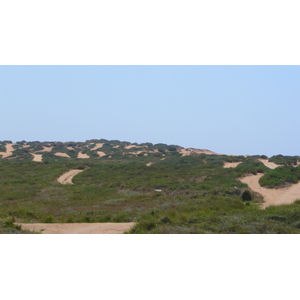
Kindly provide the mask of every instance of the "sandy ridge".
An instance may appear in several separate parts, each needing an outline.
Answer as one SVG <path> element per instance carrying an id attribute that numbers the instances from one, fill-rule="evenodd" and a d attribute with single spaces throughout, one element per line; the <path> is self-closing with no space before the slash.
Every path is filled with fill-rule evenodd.
<path id="1" fill-rule="evenodd" d="M 20 224 L 22 229 L 33 231 L 40 232 L 44 234 L 121 234 L 125 232 L 130 230 L 136 223 L 131 222 L 129 223 L 44 223 L 24 224 Z"/>
<path id="2" fill-rule="evenodd" d="M 0 152 L 0 156 L 1 154 L 3 159 L 4 158 L 8 157 L 12 155 L 14 150 L 16 150 L 12 147 L 17 144 L 13 143 L 8 143 L 4 146 L 6 147 L 6 152 Z"/>

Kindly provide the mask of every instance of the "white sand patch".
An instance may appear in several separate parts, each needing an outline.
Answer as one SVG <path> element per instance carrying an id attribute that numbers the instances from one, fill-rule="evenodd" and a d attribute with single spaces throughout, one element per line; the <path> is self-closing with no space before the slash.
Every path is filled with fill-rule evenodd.
<path id="1" fill-rule="evenodd" d="M 33 156 L 33 161 L 40 162 L 42 162 L 42 154 L 37 154 L 31 153 Z"/>
<path id="2" fill-rule="evenodd" d="M 78 173 L 85 171 L 83 170 L 76 169 L 72 169 L 67 172 L 61 175 L 57 180 L 59 183 L 64 184 L 73 184 L 72 180 L 75 175 L 80 174 Z"/>
<path id="3" fill-rule="evenodd" d="M 119 148 L 119 145 L 115 145 L 117 146 L 113 146 L 113 148 Z"/>
<path id="4" fill-rule="evenodd" d="M 134 151 L 132 152 L 127 152 L 127 154 L 132 154 L 137 155 L 145 151 Z"/>
<path id="5" fill-rule="evenodd" d="M 271 169 L 274 169 L 280 166 L 281 165 L 278 165 L 273 162 L 269 162 L 268 159 L 257 159 L 265 165 L 265 166 Z"/>
<path id="6" fill-rule="evenodd" d="M 44 223 L 24 224 L 20 224 L 23 230 L 28 230 L 37 232 L 41 232 L 43 234 L 121 234 L 125 232 L 130 230 L 136 223 L 131 222 L 129 223 Z"/>
<path id="7" fill-rule="evenodd" d="M 261 194 L 264 198 L 264 202 L 262 206 L 264 208 L 273 205 L 277 205 L 290 204 L 300 198 L 300 182 L 285 188 L 275 189 L 270 189 L 260 186 L 259 179 L 265 174 L 258 174 L 256 175 L 251 175 L 238 179 L 242 182 L 248 184 L 249 188 L 255 192 Z"/>
<path id="8" fill-rule="evenodd" d="M 153 162 L 149 162 L 145 165 L 148 166 L 150 166 L 155 163 Z"/>
<path id="9" fill-rule="evenodd" d="M 70 156 L 66 153 L 56 152 L 58 153 L 53 154 L 56 156 L 70 158 Z"/>
<path id="10" fill-rule="evenodd" d="M 97 154 L 101 157 L 106 156 L 106 154 L 105 153 L 101 151 L 97 151 Z"/>
<path id="11" fill-rule="evenodd" d="M 225 168 L 234 168 L 238 166 L 238 165 L 242 163 L 243 162 L 225 162 L 223 166 Z"/>
<path id="12" fill-rule="evenodd" d="M 85 154 L 81 152 L 79 152 L 77 158 L 83 158 L 81 159 L 90 158 L 89 155 Z"/>
<path id="13" fill-rule="evenodd" d="M 105 144 L 103 143 L 96 143 L 96 145 L 90 150 L 93 151 L 94 151 L 100 148 L 103 148 L 101 147 Z"/>
<path id="14" fill-rule="evenodd" d="M 23 145 L 22 148 L 26 148 L 30 147 L 30 145 Z"/>
<path id="15" fill-rule="evenodd" d="M 181 156 L 193 155 L 204 154 L 211 155 L 213 154 L 218 155 L 222 155 L 217 153 L 216 153 L 209 150 L 203 149 L 186 148 L 182 148 L 180 147 L 176 149 L 178 150 L 177 151 L 183 155 Z"/>
<path id="16" fill-rule="evenodd" d="M 73 147 L 69 147 L 68 145 L 67 149 L 70 150 L 74 150 L 74 148 Z"/>

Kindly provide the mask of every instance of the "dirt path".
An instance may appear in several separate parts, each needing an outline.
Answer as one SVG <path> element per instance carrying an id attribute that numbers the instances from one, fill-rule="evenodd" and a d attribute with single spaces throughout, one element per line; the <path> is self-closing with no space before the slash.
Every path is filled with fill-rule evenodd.
<path id="1" fill-rule="evenodd" d="M 72 180 L 74 176 L 78 174 L 83 171 L 85 170 L 72 169 L 67 172 L 61 175 L 57 180 L 59 183 L 64 184 L 73 184 Z"/>
<path id="2" fill-rule="evenodd" d="M 130 223 L 43 223 L 25 224 L 21 224 L 22 229 L 33 231 L 40 232 L 44 234 L 121 234 L 129 230 L 136 224 L 132 222 Z"/>
<path id="3" fill-rule="evenodd" d="M 262 206 L 264 208 L 273 205 L 277 205 L 290 204 L 294 202 L 295 200 L 300 199 L 300 182 L 296 184 L 291 185 L 290 187 L 277 189 L 271 189 L 265 188 L 260 186 L 259 179 L 265 174 L 259 174 L 253 175 L 238 179 L 242 182 L 248 184 L 249 188 L 255 192 L 257 192 L 263 196 L 265 201 Z"/>
<path id="4" fill-rule="evenodd" d="M 33 156 L 33 161 L 40 162 L 42 162 L 42 154 L 37 154 L 31 153 Z"/>
<path id="5" fill-rule="evenodd" d="M 238 165 L 242 163 L 243 162 L 225 162 L 223 166 L 225 168 L 234 168 L 238 166 Z"/>

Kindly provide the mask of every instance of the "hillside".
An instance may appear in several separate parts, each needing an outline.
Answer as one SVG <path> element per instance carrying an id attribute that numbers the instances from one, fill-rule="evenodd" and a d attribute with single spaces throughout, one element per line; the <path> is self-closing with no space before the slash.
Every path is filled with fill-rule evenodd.
<path id="1" fill-rule="evenodd" d="M 300 196 L 300 156 L 291 157 L 279 155 L 269 158 L 265 156 L 239 156 L 218 154 L 208 150 L 187 148 L 174 145 L 143 143 L 139 144 L 114 140 L 97 139 L 84 142 L 29 142 L 23 141 L 15 143 L 8 141 L 0 142 L 0 207 L 0 233 L 23 233 L 20 227 L 13 224 L 59 223 L 59 229 L 66 224 L 76 223 L 105 224 L 113 223 L 118 224 L 132 222 L 130 233 L 298 233 L 300 229 L 300 201 L 296 201 Z"/>

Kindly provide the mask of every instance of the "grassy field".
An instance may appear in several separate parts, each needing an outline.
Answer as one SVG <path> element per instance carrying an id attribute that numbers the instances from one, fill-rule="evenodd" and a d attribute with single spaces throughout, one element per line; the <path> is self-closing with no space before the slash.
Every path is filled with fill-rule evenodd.
<path id="1" fill-rule="evenodd" d="M 57 143 L 51 152 L 40 152 L 43 144 L 32 142 L 31 149 L 16 147 L 17 152 L 8 159 L 0 159 L 0 233 L 24 233 L 19 228 L 13 225 L 14 222 L 112 222 L 137 222 L 137 224 L 129 233 L 300 233 L 300 201 L 285 206 L 269 207 L 264 210 L 258 209 L 262 200 L 260 196 L 248 190 L 247 186 L 237 179 L 247 174 L 265 173 L 261 180 L 269 183 L 276 170 L 270 170 L 257 160 L 260 156 L 251 157 L 201 154 L 182 157 L 176 150 L 176 146 L 146 144 L 134 149 L 126 149 L 124 144 L 118 141 L 106 141 L 100 150 L 107 153 L 107 157 L 97 158 L 91 150 L 96 143 L 69 143 L 75 150 L 66 149 L 67 145 Z M 90 167 L 73 178 L 74 185 L 63 185 L 55 181 L 59 176 L 70 169 L 84 169 Z M 276 169 L 286 181 L 299 179 L 299 168 L 292 167 L 288 164 Z M 43 154 L 43 162 L 33 162 L 30 151 Z M 243 162 L 233 169 L 223 169 L 223 163 L 239 161 Z M 88 159 L 76 159 L 78 151 L 84 151 L 91 157 Z M 127 152 L 145 150 L 145 146 L 150 151 L 147 155 L 133 154 Z M 58 157 L 53 154 L 58 151 L 70 154 L 71 158 Z M 284 182 L 280 181 L 271 183 L 273 187 Z M 151 166 L 145 166 L 149 162 L 153 162 Z M 122 146 L 124 151 L 119 150 Z"/>

